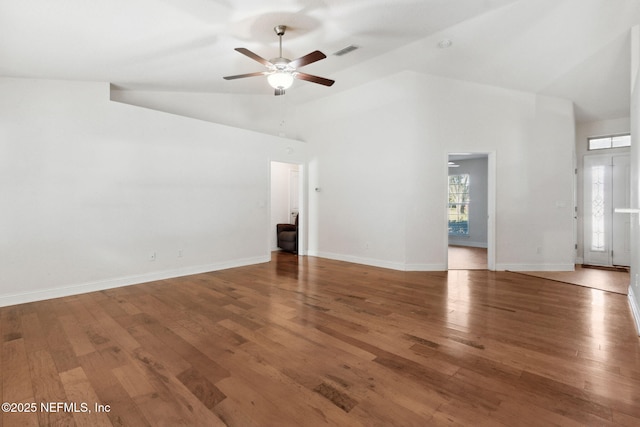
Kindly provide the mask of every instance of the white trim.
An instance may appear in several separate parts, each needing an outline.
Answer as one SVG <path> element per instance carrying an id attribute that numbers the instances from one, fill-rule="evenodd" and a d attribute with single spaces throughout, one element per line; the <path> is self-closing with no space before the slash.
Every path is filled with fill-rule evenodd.
<path id="1" fill-rule="evenodd" d="M 325 252 L 320 252 L 310 251 L 307 255 L 323 258 L 370 266 L 384 268 L 401 271 L 445 271 L 447 267 L 443 264 L 407 264 L 400 262 L 385 261 L 380 259 L 368 258 Z"/>
<path id="2" fill-rule="evenodd" d="M 449 246 L 473 247 L 476 248 L 483 248 L 487 249 L 489 247 L 488 246 L 487 242 L 462 241 L 452 240 L 450 238 L 448 247 Z"/>
<path id="3" fill-rule="evenodd" d="M 497 271 L 511 271 L 515 272 L 522 271 L 575 271 L 575 266 L 572 262 L 567 264 L 499 264 L 495 267 Z"/>
<path id="4" fill-rule="evenodd" d="M 401 271 L 447 271 L 447 266 L 444 264 L 407 264 L 400 262 L 384 261 L 384 260 L 325 252 L 310 251 L 307 255 L 318 257 L 378 267 L 391 269 Z M 575 266 L 572 262 L 565 264 L 500 264 L 496 265 L 496 271 L 511 271 L 515 272 L 524 271 L 575 271 Z"/>
<path id="5" fill-rule="evenodd" d="M 362 257 L 325 252 L 314 252 L 309 251 L 308 255 L 340 261 L 351 262 L 351 263 L 360 264 L 397 270 L 404 271 L 404 264 L 399 262 L 386 261 L 372 258 L 366 258 Z"/>
<path id="6" fill-rule="evenodd" d="M 497 244 L 497 239 L 496 235 L 497 231 L 497 168 L 496 151 L 488 151 L 488 187 L 487 191 L 488 203 L 488 216 L 487 253 L 487 265 L 488 269 L 493 271 L 497 270 L 496 252 Z"/>
<path id="7" fill-rule="evenodd" d="M 406 264 L 404 271 L 428 272 L 433 271 L 446 271 L 448 267 L 444 264 Z"/>
<path id="8" fill-rule="evenodd" d="M 298 243 L 297 254 L 301 256 L 307 255 L 307 238 L 309 233 L 307 223 L 308 225 L 308 180 L 307 163 L 291 159 L 287 160 L 281 160 L 275 157 L 268 160 L 268 170 L 267 174 L 269 178 L 267 186 L 268 198 L 269 226 L 267 230 L 267 245 L 269 252 L 278 251 L 277 242 L 275 248 L 271 247 L 272 244 L 271 239 L 273 233 L 271 215 L 271 197 L 272 193 L 271 172 L 274 162 L 295 165 L 298 167 L 299 180 L 298 187 L 299 206 L 298 211 Z"/>
<path id="9" fill-rule="evenodd" d="M 14 294 L 0 295 L 0 307 L 74 295 L 132 285 L 214 271 L 263 263 L 270 262 L 270 254 L 265 256 L 235 260 L 219 263 L 187 267 L 176 269 L 110 279 L 87 283 L 72 285 L 56 288 Z"/>
<path id="10" fill-rule="evenodd" d="M 638 305 L 638 301 L 635 296 L 632 286 L 629 286 L 628 297 L 629 302 L 631 309 L 632 315 L 634 319 L 638 336 L 640 336 L 640 308 Z"/>
<path id="11" fill-rule="evenodd" d="M 472 150 L 471 154 L 479 154 L 486 155 L 487 161 L 487 216 L 487 240 L 486 244 L 487 252 L 487 269 L 491 271 L 500 270 L 497 265 L 496 260 L 496 244 L 497 240 L 496 236 L 497 224 L 496 220 L 497 202 L 497 172 L 496 151 L 492 151 Z M 453 241 L 449 242 L 448 225 L 448 185 L 443 188 L 444 214 L 444 220 L 443 231 L 445 244 L 443 248 L 443 256 L 447 261 L 444 265 L 444 271 L 448 270 L 448 248 L 449 244 L 457 244 Z M 465 150 L 452 150 L 445 153 L 445 161 L 442 163 L 445 170 L 445 176 L 448 184 L 449 169 L 448 166 L 449 154 L 459 152 L 468 152 Z"/>

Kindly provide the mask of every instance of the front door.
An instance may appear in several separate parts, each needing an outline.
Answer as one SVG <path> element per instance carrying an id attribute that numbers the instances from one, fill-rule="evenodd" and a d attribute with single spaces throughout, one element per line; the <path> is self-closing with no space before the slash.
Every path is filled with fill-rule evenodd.
<path id="1" fill-rule="evenodd" d="M 629 159 L 628 153 L 619 155 L 602 155 L 584 156 L 584 260 L 585 264 L 609 266 L 615 265 L 630 266 L 630 228 L 629 215 L 614 214 L 614 208 L 620 208 L 629 207 L 630 188 Z"/>

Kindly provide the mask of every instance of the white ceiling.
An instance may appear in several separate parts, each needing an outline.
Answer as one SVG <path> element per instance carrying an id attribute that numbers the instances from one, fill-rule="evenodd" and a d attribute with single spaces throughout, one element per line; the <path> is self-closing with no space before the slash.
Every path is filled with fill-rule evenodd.
<path id="1" fill-rule="evenodd" d="M 221 76 L 262 71 L 264 66 L 232 50 L 243 46 L 268 59 L 278 56 L 278 40 L 272 28 L 279 23 L 290 27 L 283 39 L 284 56 L 293 59 L 318 49 L 329 57 L 306 67 L 302 71 L 334 79 L 338 82 L 330 88 L 297 81 L 292 91 L 305 84 L 319 87 L 308 92 L 319 96 L 398 71 L 411 70 L 519 90 L 573 99 L 579 121 L 624 117 L 629 115 L 630 57 L 629 35 L 631 26 L 640 23 L 640 0 L 273 0 L 268 2 L 251 0 L 0 0 L 0 76 L 111 82 L 122 90 L 156 90 L 272 95 L 263 77 L 226 81 Z M 331 54 L 353 43 L 361 48 L 340 58 Z M 445 37 L 454 43 L 449 49 L 440 49 L 436 44 Z"/>

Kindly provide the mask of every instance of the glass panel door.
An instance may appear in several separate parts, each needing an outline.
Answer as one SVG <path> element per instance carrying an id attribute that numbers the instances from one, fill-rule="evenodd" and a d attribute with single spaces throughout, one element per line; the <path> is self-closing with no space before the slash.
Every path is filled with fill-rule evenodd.
<path id="1" fill-rule="evenodd" d="M 629 155 L 607 155 L 585 156 L 584 161 L 584 264 L 610 266 L 614 265 L 625 266 L 630 265 L 630 228 L 629 215 L 613 214 L 614 208 L 622 208 L 629 207 L 630 189 Z"/>
<path id="2" fill-rule="evenodd" d="M 611 265 L 611 219 L 612 215 L 611 198 L 611 156 L 585 156 L 584 161 L 584 263 L 595 265 Z"/>

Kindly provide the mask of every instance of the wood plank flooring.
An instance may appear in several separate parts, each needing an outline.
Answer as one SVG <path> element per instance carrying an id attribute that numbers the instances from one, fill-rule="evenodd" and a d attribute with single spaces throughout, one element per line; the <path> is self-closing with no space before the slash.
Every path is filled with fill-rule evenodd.
<path id="1" fill-rule="evenodd" d="M 475 270 L 480 269 L 484 270 L 488 268 L 488 263 L 487 248 L 481 248 L 464 246 L 450 245 L 448 247 L 448 270 Z"/>
<path id="2" fill-rule="evenodd" d="M 273 262 L 40 302 L 0 308 L 0 385 L 1 401 L 37 405 L 35 412 L 2 412 L 0 426 L 325 426 L 526 425 L 640 425 L 640 344 L 625 296 L 512 273 L 483 271 L 401 272 L 285 253 L 274 253 Z M 44 411 L 40 403 L 47 403 L 57 411 Z"/>
<path id="3" fill-rule="evenodd" d="M 544 278 L 602 290 L 627 295 L 630 283 L 630 275 L 628 271 L 618 270 L 612 270 L 593 268 L 587 268 L 576 264 L 574 272 L 542 272 L 538 271 L 528 272 L 520 272 L 520 273 L 542 278 Z"/>
<path id="4" fill-rule="evenodd" d="M 588 268 L 577 264 L 574 271 L 519 271 L 518 273 L 586 287 L 627 295 L 630 282 L 630 275 L 628 271 L 602 268 Z M 487 249 L 479 248 L 450 245 L 448 248 L 448 260 L 449 270 L 468 270 L 487 269 Z"/>

